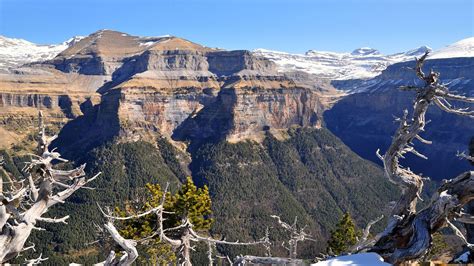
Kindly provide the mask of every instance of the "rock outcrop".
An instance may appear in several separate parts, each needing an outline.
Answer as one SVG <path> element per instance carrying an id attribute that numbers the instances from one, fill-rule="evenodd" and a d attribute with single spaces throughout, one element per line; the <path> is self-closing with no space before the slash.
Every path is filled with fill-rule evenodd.
<path id="1" fill-rule="evenodd" d="M 23 142 L 28 142 L 29 137 L 33 132 L 37 126 L 37 118 L 39 110 L 43 110 L 44 114 L 49 117 L 50 124 L 54 125 L 56 131 L 70 120 L 91 110 L 93 105 L 98 103 L 100 99 L 100 95 L 95 92 L 96 88 L 103 83 L 103 77 L 97 76 L 83 76 L 75 74 L 66 74 L 50 68 L 21 67 L 11 73 L 5 74 L 0 74 L 0 128 L 0 148 L 8 148 L 15 144 L 19 144 Z"/>
<path id="2" fill-rule="evenodd" d="M 125 137 L 133 140 L 160 135 L 178 141 L 193 141 L 214 138 L 235 142 L 247 139 L 262 140 L 265 132 L 277 132 L 294 126 L 307 127 L 317 127 L 321 125 L 322 111 L 333 103 L 333 99 L 324 98 L 322 90 L 303 78 L 295 79 L 278 72 L 275 63 L 253 53 L 244 50 L 228 51 L 206 47 L 174 36 L 150 37 L 139 37 L 109 30 L 101 30 L 79 40 L 50 60 L 26 65 L 0 76 L 0 113 L 15 117 L 15 112 L 25 112 L 32 122 L 38 109 L 46 110 L 46 115 L 58 118 L 57 125 L 66 124 L 59 140 L 67 148 L 88 149 L 116 137 Z"/>
<path id="3" fill-rule="evenodd" d="M 362 81 L 351 81 L 332 82 L 335 86 L 343 90 L 356 91 L 362 91 L 350 95 L 335 104 L 333 108 L 325 113 L 324 117 L 327 127 L 353 150 L 361 156 L 377 163 L 381 163 L 374 153 L 379 147 L 382 152 L 391 144 L 391 138 L 398 124 L 393 122 L 394 117 L 400 117 L 404 108 L 411 110 L 413 93 L 398 90 L 401 85 L 416 85 L 417 80 L 412 69 L 414 62 L 405 62 L 390 66 L 378 77 L 370 80 Z M 469 163 L 456 158 L 457 151 L 467 150 L 468 145 L 474 131 L 474 124 L 471 119 L 446 113 L 434 107 L 429 109 L 426 118 L 432 121 L 427 125 L 427 133 L 422 134 L 423 138 L 433 141 L 432 145 L 416 143 L 416 150 L 429 157 L 427 161 L 415 156 L 408 155 L 404 164 L 415 170 L 436 179 L 441 179 L 454 176 L 463 171 L 470 169 Z M 432 69 L 441 73 L 441 79 L 451 90 L 461 94 L 473 96 L 474 76 L 474 58 L 451 58 L 428 60 L 425 65 L 426 71 Z"/>

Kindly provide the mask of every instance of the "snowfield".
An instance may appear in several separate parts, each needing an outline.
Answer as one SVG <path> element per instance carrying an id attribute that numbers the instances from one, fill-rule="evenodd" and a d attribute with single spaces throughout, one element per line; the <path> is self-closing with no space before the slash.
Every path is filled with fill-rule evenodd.
<path id="1" fill-rule="evenodd" d="M 85 37 L 80 36 L 74 37 L 60 44 L 52 45 L 40 45 L 32 43 L 22 39 L 8 38 L 0 35 L 0 71 L 6 71 L 11 68 L 17 67 L 27 63 L 45 61 L 54 58 L 58 54 Z"/>
<path id="2" fill-rule="evenodd" d="M 404 52 L 390 55 L 384 55 L 374 49 L 366 47 L 360 48 L 355 50 L 351 53 L 341 53 L 310 50 L 304 54 L 294 54 L 263 49 L 257 49 L 253 51 L 256 54 L 274 61 L 278 66 L 279 72 L 287 72 L 300 71 L 316 75 L 321 78 L 326 78 L 332 80 L 367 79 L 372 78 L 378 75 L 390 65 L 401 62 L 413 60 L 417 57 L 420 57 L 427 50 L 433 50 L 427 46 L 422 46 L 418 48 Z M 470 37 L 433 52 L 427 59 L 463 57 L 474 57 L 474 37 Z"/>
<path id="3" fill-rule="evenodd" d="M 310 74 L 314 74 L 320 77 L 333 80 L 366 79 L 375 77 L 392 64 L 405 61 L 414 60 L 416 56 L 421 56 L 427 50 L 431 50 L 428 46 L 423 46 L 416 49 L 401 53 L 386 56 L 381 54 L 377 50 L 366 47 L 357 49 L 350 53 L 342 53 L 319 51 L 310 50 L 304 54 L 291 54 L 282 52 L 259 49 L 252 51 L 258 55 L 267 58 L 275 62 L 278 66 L 280 72 L 302 71 Z"/>
<path id="4" fill-rule="evenodd" d="M 471 38 L 464 39 L 432 53 L 428 58 L 429 59 L 453 58 L 464 57 L 474 57 L 474 37 L 469 37 Z"/>
<path id="5" fill-rule="evenodd" d="M 379 255 L 375 253 L 360 253 L 362 254 L 357 254 L 337 257 L 324 261 L 319 262 L 311 265 L 316 266 L 373 266 L 387 266 L 392 264 L 385 263 Z"/>
<path id="6" fill-rule="evenodd" d="M 310 50 L 304 54 L 294 54 L 263 49 L 257 49 L 253 51 L 254 54 L 265 57 L 276 63 L 280 72 L 289 72 L 300 71 L 315 75 L 321 78 L 333 80 L 365 79 L 369 79 L 378 75 L 390 65 L 395 63 L 413 60 L 417 57 L 421 56 L 426 50 L 432 50 L 426 46 L 421 47 L 405 52 L 388 55 L 381 54 L 378 50 L 367 47 L 357 49 L 350 53 L 339 53 L 335 52 Z M 58 54 L 85 37 L 78 36 L 70 39 L 60 44 L 52 45 L 40 45 L 20 39 L 8 38 L 0 35 L 0 72 L 4 72 L 27 63 L 45 61 L 53 58 Z M 428 59 L 434 59 L 460 57 L 474 57 L 474 37 L 470 37 L 433 52 Z M 147 46 L 152 45 L 154 41 L 150 41 L 139 44 Z M 169 35 L 159 36 L 162 37 L 169 37 Z"/>

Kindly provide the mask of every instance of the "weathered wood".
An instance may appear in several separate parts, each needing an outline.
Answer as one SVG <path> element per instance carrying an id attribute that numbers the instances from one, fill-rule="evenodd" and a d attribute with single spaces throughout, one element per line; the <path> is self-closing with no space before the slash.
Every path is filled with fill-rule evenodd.
<path id="1" fill-rule="evenodd" d="M 415 90 L 417 94 L 414 103 L 411 117 L 406 109 L 404 112 L 403 117 L 399 119 L 400 125 L 393 138 L 392 143 L 384 155 L 377 154 L 383 162 L 385 173 L 389 180 L 399 186 L 402 191 L 401 197 L 393 209 L 389 222 L 385 230 L 375 238 L 375 243 L 370 251 L 379 253 L 387 262 L 397 264 L 409 260 L 415 260 L 420 258 L 427 252 L 431 245 L 432 235 L 442 227 L 450 226 L 455 229 L 450 221 L 454 220 L 463 221 L 469 220 L 467 216 L 463 216 L 461 211 L 465 204 L 474 199 L 474 172 L 465 172 L 453 179 L 446 181 L 433 196 L 429 205 L 421 211 L 417 212 L 416 207 L 417 201 L 423 188 L 423 182 L 424 178 L 416 174 L 409 169 L 401 166 L 399 162 L 406 153 L 410 152 L 422 158 L 427 158 L 414 149 L 413 140 L 416 139 L 425 144 L 432 144 L 418 135 L 423 132 L 426 124 L 425 116 L 429 106 L 433 103 L 442 110 L 447 112 L 474 118 L 474 112 L 467 109 L 454 109 L 448 100 L 454 100 L 469 103 L 474 103 L 474 99 L 450 93 L 446 86 L 439 84 L 439 73 L 431 71 L 427 76 L 423 73 L 422 68 L 424 61 L 428 55 L 427 51 L 421 58 L 417 60 L 415 70 L 418 77 L 425 82 L 425 86 L 420 88 L 412 87 L 404 87 L 403 90 Z M 459 230 L 455 232 L 460 235 Z"/>
<path id="2" fill-rule="evenodd" d="M 290 233 L 290 238 L 287 242 L 287 246 L 283 245 L 284 243 L 282 244 L 285 249 L 287 249 L 289 253 L 289 258 L 294 259 L 297 257 L 298 242 L 301 242 L 306 240 L 313 241 L 317 241 L 313 239 L 312 239 L 310 235 L 307 233 L 305 231 L 306 226 L 302 227 L 303 228 L 298 228 L 297 223 L 297 217 L 295 217 L 295 219 L 292 225 L 289 224 L 283 221 L 282 221 L 280 217 L 275 215 L 271 215 L 272 218 L 276 219 L 278 224 L 286 231 Z"/>
<path id="3" fill-rule="evenodd" d="M 171 228 L 163 228 L 163 213 L 166 213 L 163 206 L 165 202 L 169 184 L 167 184 L 164 191 L 160 204 L 153 208 L 140 214 L 132 215 L 124 217 L 116 216 L 107 213 L 98 205 L 100 211 L 102 212 L 103 216 L 109 220 L 109 223 L 105 225 L 107 229 L 112 236 L 115 242 L 119 244 L 124 249 L 125 253 L 121 258 L 120 261 L 124 260 L 131 263 L 138 257 L 138 253 L 130 247 L 128 247 L 124 244 L 130 244 L 130 240 L 123 239 L 115 229 L 115 231 L 108 229 L 113 227 L 113 221 L 118 220 L 126 220 L 137 219 L 151 214 L 155 214 L 157 218 L 157 230 L 150 235 L 140 240 L 133 242 L 134 244 L 148 241 L 150 239 L 158 237 L 163 241 L 169 244 L 179 251 L 179 265 L 191 266 L 191 260 L 192 242 L 202 242 L 207 243 L 209 248 L 208 257 L 210 265 L 213 263 L 212 251 L 212 247 L 217 244 L 246 246 L 253 245 L 264 245 L 269 243 L 268 233 L 265 237 L 258 241 L 246 242 L 219 240 L 209 237 L 202 236 L 193 230 L 193 225 L 187 217 L 181 225 Z M 111 251 L 107 260 L 101 264 L 106 265 L 116 265 L 125 266 L 131 264 L 112 264 L 116 260 L 115 253 Z M 166 233 L 173 232 L 179 231 L 180 235 L 178 239 L 169 237 Z M 107 264 L 108 259 L 110 259 L 112 263 Z M 130 262 L 129 258 L 135 258 Z"/>
<path id="4" fill-rule="evenodd" d="M 119 233 L 115 227 L 112 222 L 107 222 L 104 226 L 111 236 L 116 243 L 120 245 L 120 247 L 124 250 L 124 254 L 120 257 L 116 257 L 115 252 L 111 251 L 104 264 L 106 266 L 128 266 L 132 264 L 138 257 L 138 252 L 136 248 L 137 243 L 133 240 L 123 238 Z"/>
<path id="5" fill-rule="evenodd" d="M 83 187 L 88 183 L 95 179 L 97 175 L 89 179 L 85 178 L 84 166 L 79 167 L 71 171 L 63 171 L 54 169 L 53 160 L 65 161 L 58 152 L 49 151 L 49 146 L 56 136 L 50 137 L 46 136 L 41 111 L 39 116 L 40 124 L 39 123 L 40 134 L 38 144 L 39 155 L 35 155 L 34 159 L 27 163 L 24 169 L 28 178 L 12 180 L 10 189 L 8 190 L 3 187 L 0 192 L 0 263 L 4 263 L 16 257 L 24 250 L 24 246 L 33 229 L 41 230 L 45 230 L 36 226 L 38 222 L 59 223 L 65 223 L 69 216 L 61 218 L 51 218 L 41 217 L 55 204 L 62 203 L 77 190 Z M 45 259 L 40 256 L 38 259 L 27 261 L 27 263 L 39 262 Z"/>

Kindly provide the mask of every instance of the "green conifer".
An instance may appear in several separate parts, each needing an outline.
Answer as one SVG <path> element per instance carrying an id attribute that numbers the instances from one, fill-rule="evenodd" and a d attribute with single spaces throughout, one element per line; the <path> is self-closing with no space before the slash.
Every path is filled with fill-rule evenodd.
<path id="1" fill-rule="evenodd" d="M 335 229 L 331 231 L 331 235 L 328 241 L 328 252 L 332 252 L 336 255 L 340 255 L 342 253 L 346 252 L 348 248 L 356 244 L 357 243 L 357 239 L 360 235 L 360 233 L 357 229 L 355 224 L 352 218 L 348 212 L 345 212 L 341 220 L 337 224 Z"/>
<path id="2" fill-rule="evenodd" d="M 211 205 L 211 201 L 207 185 L 202 188 L 197 188 L 190 177 L 189 177 L 176 194 L 167 193 L 164 209 L 167 213 L 164 216 L 163 226 L 165 229 L 177 226 L 181 224 L 186 217 L 190 220 L 195 230 L 206 230 L 211 227 L 213 220 L 210 216 L 212 214 Z M 176 263 L 177 257 L 172 248 L 169 244 L 161 242 L 158 235 L 140 244 L 140 262 L 148 264 L 159 265 L 172 264 Z M 120 232 L 123 237 L 131 239 L 140 240 L 146 239 L 158 229 L 156 214 L 151 214 L 139 219 L 133 219 L 124 221 L 120 228 Z M 138 214 L 158 206 L 162 200 L 163 192 L 159 184 L 146 184 L 147 194 L 142 207 L 137 209 L 128 204 L 123 211 L 117 207 L 116 210 L 121 216 L 127 216 L 131 214 Z M 175 231 L 171 238 L 179 238 L 180 232 Z"/>

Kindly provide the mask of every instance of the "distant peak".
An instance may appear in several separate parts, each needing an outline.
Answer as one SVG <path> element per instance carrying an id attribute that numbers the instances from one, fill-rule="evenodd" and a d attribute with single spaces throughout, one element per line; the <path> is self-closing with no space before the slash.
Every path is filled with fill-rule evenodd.
<path id="1" fill-rule="evenodd" d="M 75 36 L 69 39 L 64 42 L 63 43 L 63 44 L 68 46 L 69 47 L 74 45 L 79 42 L 83 39 L 87 37 L 84 36 Z"/>
<path id="2" fill-rule="evenodd" d="M 109 36 L 121 35 L 122 36 L 130 36 L 129 34 L 118 31 L 113 30 L 109 29 L 101 29 L 89 35 L 90 36 L 95 36 L 100 37 L 104 35 Z"/>
<path id="3" fill-rule="evenodd" d="M 430 56 L 429 58 L 431 59 L 450 58 L 473 57 L 474 57 L 474 37 L 468 37 L 470 38 L 463 39 L 445 47 L 433 52 Z"/>
<path id="4" fill-rule="evenodd" d="M 368 47 L 363 47 L 356 49 L 350 54 L 352 55 L 359 56 L 376 55 L 380 55 L 380 52 L 378 50 Z"/>
<path id="5" fill-rule="evenodd" d="M 408 56 L 418 56 L 422 55 L 427 51 L 431 52 L 433 49 L 428 46 L 424 45 L 419 47 L 405 52 L 404 54 Z"/>
<path id="6" fill-rule="evenodd" d="M 467 45 L 472 44 L 470 45 L 474 44 L 474 37 L 471 37 L 464 39 L 457 42 L 452 45 L 458 44 L 456 45 Z"/>
<path id="7" fill-rule="evenodd" d="M 305 54 L 305 55 L 310 56 L 314 55 L 319 53 L 319 51 L 313 50 L 308 50 Z"/>

